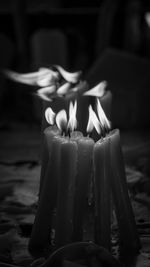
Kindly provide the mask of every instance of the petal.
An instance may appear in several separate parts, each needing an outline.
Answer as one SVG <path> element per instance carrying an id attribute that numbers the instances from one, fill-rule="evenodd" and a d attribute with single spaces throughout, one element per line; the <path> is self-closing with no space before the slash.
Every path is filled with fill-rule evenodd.
<path id="1" fill-rule="evenodd" d="M 46 101 L 52 102 L 52 98 L 51 98 L 45 94 L 37 92 L 36 95 L 42 99 Z"/>
<path id="2" fill-rule="evenodd" d="M 37 90 L 38 93 L 49 94 L 51 94 L 55 92 L 56 90 L 56 86 L 55 85 L 51 85 L 51 86 L 44 87 Z"/>
<path id="3" fill-rule="evenodd" d="M 69 82 L 73 83 L 77 83 L 79 80 L 82 73 L 82 71 L 78 71 L 73 73 L 67 71 L 60 66 L 58 65 L 54 65 L 54 66 L 59 72 L 64 79 Z"/>
<path id="4" fill-rule="evenodd" d="M 104 95 L 107 84 L 107 83 L 108 82 L 105 81 L 101 82 L 93 88 L 87 91 L 82 95 L 86 96 L 90 96 L 101 97 Z"/>
<path id="5" fill-rule="evenodd" d="M 67 94 L 67 93 L 69 90 L 71 86 L 71 84 L 67 82 L 68 83 L 65 83 L 62 85 L 57 89 L 57 93 L 59 96 Z"/>
<path id="6" fill-rule="evenodd" d="M 37 84 L 38 85 L 43 87 L 48 86 L 52 84 L 55 84 L 58 79 L 59 74 L 57 73 L 59 72 L 55 72 L 50 69 L 46 68 L 40 68 L 38 73 Z"/>
<path id="7" fill-rule="evenodd" d="M 7 77 L 17 82 L 18 82 L 30 85 L 35 85 L 37 84 L 38 72 L 28 73 L 26 74 L 18 73 L 14 71 L 9 70 L 5 70 L 4 73 Z"/>

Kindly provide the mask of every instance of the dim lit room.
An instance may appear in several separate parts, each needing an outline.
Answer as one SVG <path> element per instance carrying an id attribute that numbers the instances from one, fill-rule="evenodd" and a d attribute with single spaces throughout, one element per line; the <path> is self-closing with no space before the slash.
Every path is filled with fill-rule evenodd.
<path id="1" fill-rule="evenodd" d="M 0 0 L 0 7 L 0 267 L 138 267 L 150 267 L 150 262 L 150 2 L 144 0 L 33 0 Z"/>

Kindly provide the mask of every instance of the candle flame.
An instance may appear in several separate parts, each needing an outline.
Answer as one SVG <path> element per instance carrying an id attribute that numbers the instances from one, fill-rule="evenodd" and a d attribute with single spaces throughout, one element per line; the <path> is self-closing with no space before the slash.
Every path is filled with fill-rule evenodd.
<path id="1" fill-rule="evenodd" d="M 58 128 L 59 129 L 60 129 L 62 133 L 65 132 L 66 134 L 67 124 L 67 114 L 65 110 L 63 110 L 65 109 L 61 110 L 57 113 L 56 118 L 56 124 Z"/>
<path id="2" fill-rule="evenodd" d="M 70 102 L 69 109 L 69 119 L 68 124 L 67 126 L 68 130 L 72 132 L 73 131 L 77 128 L 77 120 L 76 116 L 77 110 L 77 101 L 75 101 L 74 106 L 72 102 Z"/>
<path id="3" fill-rule="evenodd" d="M 107 118 L 103 109 L 98 98 L 96 99 L 97 103 L 96 104 L 98 117 L 101 125 L 101 128 L 106 130 L 106 131 L 110 130 L 111 126 L 111 123 L 110 122 Z"/>
<path id="4" fill-rule="evenodd" d="M 98 85 L 97 85 L 91 89 L 87 91 L 82 95 L 86 96 L 89 96 L 102 97 L 106 91 L 107 82 L 105 81 L 100 82 Z"/>
<path id="5" fill-rule="evenodd" d="M 45 111 L 45 116 L 46 120 L 50 125 L 54 125 L 55 121 L 56 114 L 53 112 L 52 108 L 48 107 Z"/>
<path id="6" fill-rule="evenodd" d="M 95 128 L 98 134 L 105 136 L 106 132 L 110 131 L 111 125 L 105 114 L 103 109 L 98 98 L 97 99 L 96 107 L 97 111 L 97 116 L 91 105 L 89 105 L 89 117 L 86 131 L 88 132 L 86 133 L 91 133 L 93 130 Z"/>
<path id="7" fill-rule="evenodd" d="M 78 82 L 80 77 L 82 73 L 83 72 L 79 71 L 72 73 L 67 71 L 60 66 L 58 65 L 54 65 L 54 66 L 59 72 L 64 79 L 68 82 L 72 83 L 76 83 Z"/>
<path id="8" fill-rule="evenodd" d="M 86 129 L 87 133 L 91 133 L 93 130 L 95 128 L 99 135 L 101 132 L 101 130 L 100 123 L 95 112 L 94 111 L 91 105 L 89 105 L 89 117 L 87 127 Z"/>

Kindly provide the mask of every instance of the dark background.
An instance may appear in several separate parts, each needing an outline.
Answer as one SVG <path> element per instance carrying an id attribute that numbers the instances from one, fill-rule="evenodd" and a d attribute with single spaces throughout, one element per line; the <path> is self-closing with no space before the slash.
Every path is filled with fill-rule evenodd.
<path id="1" fill-rule="evenodd" d="M 40 1 L 11 0 L 0 1 L 0 69 L 8 68 L 20 72 L 25 72 L 35 71 L 41 66 L 46 66 L 54 63 L 58 63 L 63 66 L 69 71 L 75 71 L 81 69 L 89 83 L 91 87 L 105 78 L 108 82 L 108 88 L 113 92 L 113 110 L 112 110 L 114 125 L 118 127 L 126 128 L 143 127 L 149 128 L 150 124 L 149 112 L 150 82 L 149 74 L 150 72 L 150 27 L 146 19 L 146 15 L 150 10 L 150 5 L 145 1 L 97 0 L 85 1 L 49 0 Z M 35 97 L 31 94 L 32 90 L 30 86 L 20 85 L 8 80 L 1 73 L 0 80 L 0 115 L 2 127 L 11 121 L 16 120 L 38 124 L 40 121 L 40 115 L 37 111 L 37 105 Z M 50 39 L 43 39 L 38 32 L 47 30 L 52 33 Z M 40 47 L 40 56 L 38 48 Z"/>
<path id="2" fill-rule="evenodd" d="M 61 65 L 68 71 L 82 70 L 85 78 L 91 87 L 105 79 L 108 83 L 108 88 L 112 93 L 112 117 L 113 127 L 120 128 L 121 146 L 124 158 L 126 179 L 135 218 L 142 245 L 140 253 L 132 266 L 150 266 L 150 141 L 149 137 L 150 127 L 150 22 L 146 20 L 146 16 L 150 11 L 150 5 L 148 1 L 98 0 L 50 0 L 8 0 L 0 0 L 0 127 L 0 266 L 6 263 L 13 264 L 17 266 L 30 266 L 34 259 L 29 252 L 28 245 L 37 209 L 42 162 L 43 136 L 41 132 L 41 101 L 33 94 L 37 88 L 14 82 L 6 78 L 3 73 L 3 69 L 10 69 L 22 73 L 32 72 L 43 66 L 48 66 L 55 63 Z M 85 240 L 93 240 L 94 219 L 92 205 L 87 205 L 87 219 L 85 227 Z M 112 232 L 113 236 L 112 253 L 116 256 L 118 245 L 118 231 L 116 218 L 113 214 L 112 223 Z M 90 191 L 89 198 L 90 203 L 93 197 Z"/>

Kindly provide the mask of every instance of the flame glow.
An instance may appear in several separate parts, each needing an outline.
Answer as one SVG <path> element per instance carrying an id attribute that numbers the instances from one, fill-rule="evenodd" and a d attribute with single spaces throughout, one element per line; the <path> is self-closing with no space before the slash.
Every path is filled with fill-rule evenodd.
<path id="1" fill-rule="evenodd" d="M 55 119 L 56 115 L 50 107 L 46 109 L 45 112 L 45 116 L 46 120 L 50 125 L 54 125 L 55 121 Z"/>
<path id="2" fill-rule="evenodd" d="M 75 101 L 74 106 L 72 102 L 70 102 L 69 109 L 69 119 L 68 124 L 67 126 L 68 130 L 72 132 L 73 131 L 77 128 L 77 120 L 76 116 L 77 110 L 77 101 Z"/>
<path id="3" fill-rule="evenodd" d="M 144 18 L 145 16 L 145 20 L 149 28 L 150 26 L 150 12 L 146 12 Z"/>
<path id="4" fill-rule="evenodd" d="M 89 105 L 89 118 L 86 130 L 88 134 L 89 132 L 90 134 L 93 130 L 95 128 L 99 135 L 101 132 L 101 130 L 100 123 L 95 112 L 94 111 L 91 105 Z"/>
<path id="5" fill-rule="evenodd" d="M 67 126 L 67 114 L 65 110 L 63 110 L 65 109 L 61 110 L 57 113 L 56 118 L 56 124 L 58 128 L 59 129 L 63 132 L 66 132 Z"/>
<path id="6" fill-rule="evenodd" d="M 69 72 L 64 69 L 60 66 L 58 65 L 54 65 L 54 66 L 59 72 L 63 78 L 67 81 L 71 83 L 76 83 L 78 82 L 80 77 L 82 73 L 81 71 L 76 72 L 72 73 Z"/>
<path id="7" fill-rule="evenodd" d="M 86 131 L 88 132 L 86 133 L 91 133 L 93 131 L 94 127 L 99 135 L 100 134 L 103 136 L 110 130 L 111 126 L 111 125 L 105 114 L 103 109 L 98 98 L 97 97 L 96 109 L 97 107 L 97 111 L 98 117 L 96 114 L 91 105 L 89 105 L 89 118 Z"/>
<path id="8" fill-rule="evenodd" d="M 107 84 L 107 82 L 105 81 L 103 81 L 101 82 L 93 88 L 87 91 L 82 95 L 87 96 L 89 96 L 102 97 L 104 94 L 106 90 L 105 91 Z"/>

